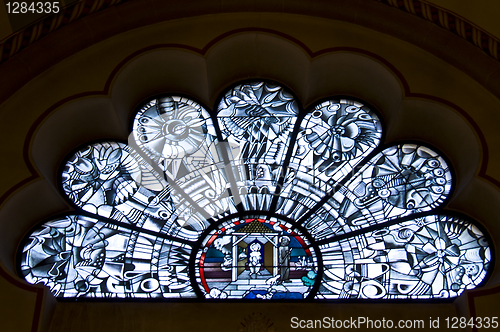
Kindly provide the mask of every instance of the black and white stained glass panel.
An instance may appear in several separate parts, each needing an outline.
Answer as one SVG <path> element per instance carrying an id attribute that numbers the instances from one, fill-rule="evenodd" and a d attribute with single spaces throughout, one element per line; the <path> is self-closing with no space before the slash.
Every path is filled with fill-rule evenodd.
<path id="1" fill-rule="evenodd" d="M 161 175 L 156 172 L 148 163 L 144 162 L 140 155 L 126 144 L 114 142 L 102 142 L 85 146 L 70 157 L 62 173 L 62 184 L 64 192 L 73 203 L 85 211 L 117 222 L 123 225 L 129 225 L 151 231 L 177 235 L 183 238 L 196 237 L 180 225 L 177 216 L 181 209 L 177 208 L 174 200 L 170 194 L 171 188 Z M 202 230 L 205 226 L 199 226 Z"/>
<path id="2" fill-rule="evenodd" d="M 464 290 L 474 288 L 483 281 L 491 261 L 491 252 L 484 234 L 476 227 L 464 219 L 438 215 L 431 215 L 426 217 L 418 218 L 320 246 L 323 255 L 324 273 L 322 282 L 316 298 L 321 299 L 392 299 L 447 298 L 459 296 Z"/>
<path id="3" fill-rule="evenodd" d="M 175 207 L 176 212 L 174 224 L 179 227 L 177 231 L 185 238 L 194 241 L 209 224 L 207 220 L 227 211 L 236 212 L 234 197 L 229 195 L 230 181 L 225 171 L 226 162 L 222 154 L 228 152 L 220 149 L 227 149 L 227 144 L 219 144 L 212 121 L 207 111 L 199 104 L 185 97 L 173 96 L 167 96 L 162 98 L 153 99 L 139 110 L 134 119 L 133 132 L 129 139 L 130 145 L 137 147 L 139 153 L 167 183 L 156 199 L 160 200 L 164 197 L 170 197 Z M 168 234 L 176 235 L 175 231 L 168 230 Z"/>
<path id="4" fill-rule="evenodd" d="M 234 148 L 230 150 L 230 164 L 236 180 L 244 209 L 248 211 L 257 210 L 268 210 L 272 201 L 280 175 L 286 154 L 290 146 L 290 138 L 296 122 L 299 109 L 297 102 L 292 94 L 279 85 L 263 82 L 255 82 L 238 85 L 227 91 L 218 105 L 217 110 L 217 116 L 222 137 Z"/>
<path id="5" fill-rule="evenodd" d="M 89 217 L 70 215 L 43 224 L 31 234 L 22 250 L 20 269 L 25 279 L 30 283 L 46 285 L 56 297 L 128 298 L 189 298 L 195 295 L 189 279 L 188 262 L 191 250 L 189 245 L 105 223 Z"/>
<path id="6" fill-rule="evenodd" d="M 337 235 L 343 234 L 384 223 L 390 220 L 428 211 L 438 207 L 444 202 L 450 193 L 452 182 L 452 176 L 445 160 L 430 148 L 414 144 L 404 144 L 389 147 L 385 149 L 359 168 L 347 181 L 344 185 L 338 185 L 331 197 L 303 224 L 315 239 L 321 240 Z"/>
<path id="7" fill-rule="evenodd" d="M 281 196 L 288 197 L 307 196 L 311 193 L 321 198 L 333 189 L 339 182 L 353 174 L 356 170 L 356 166 L 380 144 L 382 129 L 380 121 L 376 115 L 366 106 L 356 101 L 344 99 L 328 100 L 317 105 L 311 113 L 306 114 L 300 125 L 298 136 L 293 148 L 285 179 Z"/>

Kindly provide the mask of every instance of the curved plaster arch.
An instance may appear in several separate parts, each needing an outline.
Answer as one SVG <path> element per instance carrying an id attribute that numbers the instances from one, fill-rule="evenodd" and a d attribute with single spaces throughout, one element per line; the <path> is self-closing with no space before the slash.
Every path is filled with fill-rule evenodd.
<path id="1" fill-rule="evenodd" d="M 404 10 L 397 10 L 377 1 L 323 1 L 319 4 L 311 2 L 279 1 L 281 2 L 268 1 L 253 3 L 241 3 L 230 1 L 214 1 L 198 0 L 192 2 L 188 8 L 181 6 L 173 6 L 167 2 L 160 6 L 155 6 L 155 10 L 151 10 L 137 1 L 128 1 L 77 20 L 72 19 L 81 15 L 82 8 L 76 8 L 76 14 L 70 8 L 66 16 L 73 18 L 61 20 L 58 16 L 54 16 L 55 23 L 48 21 L 49 25 L 58 27 L 54 32 L 43 32 L 44 37 L 31 45 L 32 39 L 37 40 L 41 31 L 36 33 L 26 32 L 28 39 L 24 39 L 22 34 L 13 39 L 23 47 L 22 51 L 11 57 L 4 67 L 8 73 L 17 73 L 6 89 L 0 92 L 0 100 L 7 98 L 26 81 L 41 73 L 46 68 L 58 61 L 120 32 L 126 31 L 166 20 L 172 20 L 192 17 L 196 15 L 247 12 L 264 12 L 298 14 L 349 22 L 395 36 L 400 39 L 409 42 L 441 57 L 454 65 L 459 67 L 498 96 L 500 92 L 495 80 L 500 74 L 499 63 L 460 35 L 451 33 L 452 29 L 445 23 L 434 21 L 434 16 L 448 16 L 448 13 L 435 13 L 425 19 L 417 16 L 414 8 L 406 9 L 403 3 L 393 6 Z M 53 50 L 54 54 L 52 61 L 33 64 L 25 60 L 55 44 L 62 39 L 72 40 L 72 42 L 63 44 Z M 454 55 L 460 52 L 467 53 L 467 57 L 475 60 L 465 62 Z M 88 8 L 87 12 L 94 12 L 96 8 Z M 9 49 L 5 49 L 6 56 L 10 56 Z M 487 51 L 488 47 L 480 46 Z M 444 29 L 435 24 L 443 25 Z M 94 27 L 101 26 L 100 30 Z"/>

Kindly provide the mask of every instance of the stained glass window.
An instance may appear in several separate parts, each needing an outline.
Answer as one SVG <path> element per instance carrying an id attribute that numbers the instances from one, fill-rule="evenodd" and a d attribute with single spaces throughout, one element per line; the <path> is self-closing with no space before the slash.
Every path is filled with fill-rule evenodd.
<path id="1" fill-rule="evenodd" d="M 57 217 L 38 225 L 19 249 L 19 272 L 29 283 L 46 285 L 57 298 L 175 298 L 273 300 L 331 299 L 419 299 L 452 298 L 485 282 L 492 257 L 487 235 L 469 218 L 442 210 L 453 189 L 453 174 L 445 158 L 433 148 L 416 142 L 382 145 L 383 126 L 376 112 L 364 103 L 346 98 L 330 98 L 305 111 L 291 92 L 279 85 L 268 82 L 250 82 L 233 86 L 224 94 L 213 113 L 189 98 L 171 95 L 151 99 L 138 109 L 133 120 L 133 128 L 127 143 L 104 141 L 83 146 L 67 158 L 60 175 L 63 193 L 75 208 L 75 213 Z"/>

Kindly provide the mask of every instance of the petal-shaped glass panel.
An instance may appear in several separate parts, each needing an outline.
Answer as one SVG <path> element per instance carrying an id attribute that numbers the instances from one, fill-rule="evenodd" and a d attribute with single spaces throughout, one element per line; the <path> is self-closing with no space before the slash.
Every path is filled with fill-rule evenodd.
<path id="1" fill-rule="evenodd" d="M 138 187 L 137 183 L 141 181 L 141 171 L 137 161 L 132 155 L 131 150 L 126 144 L 111 142 L 105 142 L 85 146 L 69 158 L 62 173 L 62 181 L 63 189 L 67 196 L 78 206 L 84 210 L 94 214 L 99 211 L 109 210 L 110 207 L 120 205 L 137 191 Z"/>
<path id="2" fill-rule="evenodd" d="M 428 211 L 442 204 L 451 191 L 452 177 L 448 166 L 444 159 L 431 149 L 421 145 L 413 144 L 404 144 L 387 148 L 371 160 L 354 176 L 348 182 L 345 186 L 349 192 L 355 195 L 355 205 L 369 208 L 372 214 L 376 214 L 375 210 L 384 210 L 384 217 L 389 218 L 403 215 L 411 211 Z M 383 209 L 375 208 L 381 204 L 374 201 L 382 202 Z"/>
<path id="3" fill-rule="evenodd" d="M 228 191 L 231 187 L 230 180 L 226 175 L 224 153 L 221 149 L 227 149 L 227 144 L 219 144 L 212 121 L 207 111 L 199 104 L 185 97 L 173 96 L 160 97 L 147 103 L 141 108 L 134 118 L 133 131 L 129 139 L 129 144 L 137 149 L 143 160 L 150 164 L 152 168 L 164 178 L 168 184 L 159 192 L 157 200 L 170 196 L 175 206 L 176 212 L 176 224 L 181 227 L 185 237 L 191 240 L 196 240 L 202 230 L 208 226 L 207 219 L 227 211 L 236 212 L 234 200 Z"/>
<path id="4" fill-rule="evenodd" d="M 49 287 L 54 296 L 59 297 L 133 298 L 187 298 L 195 296 L 190 282 L 188 264 L 191 247 L 182 243 L 108 224 L 89 217 L 73 215 L 56 219 L 45 223 L 32 233 L 22 250 L 20 269 L 25 279 L 32 284 L 43 284 Z"/>
<path id="5" fill-rule="evenodd" d="M 306 298 L 316 280 L 317 268 L 317 259 L 314 250 L 310 248 L 310 243 L 299 230 L 292 228 L 292 224 L 276 218 L 262 219 L 254 216 L 242 219 L 236 218 L 224 222 L 206 236 L 203 241 L 196 258 L 196 276 L 200 287 L 206 298 L 229 299 L 263 299 L 267 300 L 286 299 L 293 300 Z"/>
<path id="6" fill-rule="evenodd" d="M 446 298 L 459 296 L 465 289 L 471 289 L 482 283 L 486 275 L 491 258 L 491 252 L 486 238 L 479 229 L 464 219 L 438 215 L 433 215 L 411 220 L 370 232 L 319 246 L 323 256 L 324 270 L 323 281 L 316 298 L 325 299 L 355 298 L 366 299 Z"/>
<path id="7" fill-rule="evenodd" d="M 83 147 L 70 157 L 62 173 L 62 185 L 64 191 L 71 201 L 86 211 L 107 218 L 147 230 L 178 236 L 187 239 L 196 239 L 198 235 L 208 224 L 205 218 L 193 214 L 191 207 L 183 208 L 183 204 L 176 204 L 171 195 L 171 188 L 163 178 L 147 163 L 142 158 L 137 151 L 122 143 L 110 142 L 101 142 Z M 186 222 L 177 216 L 186 209 L 189 211 L 189 227 L 185 226 Z"/>
<path id="8" fill-rule="evenodd" d="M 336 235 L 342 234 L 383 223 L 389 220 L 420 212 L 430 211 L 443 203 L 450 193 L 452 181 L 451 173 L 444 159 L 431 149 L 421 145 L 411 144 L 404 144 L 386 148 L 361 167 L 343 186 L 339 186 L 331 198 L 304 223 L 305 228 L 317 239 L 323 239 Z"/>
<path id="9" fill-rule="evenodd" d="M 283 162 L 290 145 L 290 136 L 293 130 L 298 112 L 298 105 L 292 94 L 280 86 L 269 83 L 255 82 L 236 86 L 228 91 L 219 103 L 217 116 L 223 139 L 227 140 L 230 145 L 239 147 L 230 151 L 229 158 L 245 210 L 268 210 L 279 178 L 281 174 Z"/>
<path id="10" fill-rule="evenodd" d="M 382 127 L 377 115 L 366 106 L 358 102 L 345 99 L 336 100 L 332 99 L 318 104 L 311 113 L 307 114 L 301 122 L 299 132 L 293 150 L 280 197 L 289 198 L 300 202 L 311 196 L 316 202 L 333 189 L 335 185 L 345 178 L 353 174 L 357 165 L 379 145 L 382 134 Z"/>

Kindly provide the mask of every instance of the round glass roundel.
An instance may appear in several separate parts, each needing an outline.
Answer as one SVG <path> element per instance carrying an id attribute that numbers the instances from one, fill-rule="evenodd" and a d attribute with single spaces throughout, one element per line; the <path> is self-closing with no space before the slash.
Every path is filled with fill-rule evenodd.
<path id="1" fill-rule="evenodd" d="M 236 218 L 223 223 L 216 229 L 210 232 L 204 239 L 196 257 L 196 273 L 198 285 L 206 298 L 221 299 L 292 299 L 303 299 L 307 297 L 316 281 L 317 259 L 315 251 L 302 233 L 284 221 L 273 218 L 267 220 L 260 218 L 251 217 L 242 219 Z"/>

